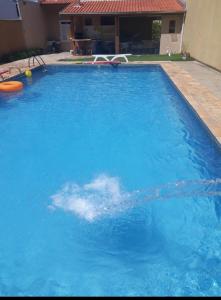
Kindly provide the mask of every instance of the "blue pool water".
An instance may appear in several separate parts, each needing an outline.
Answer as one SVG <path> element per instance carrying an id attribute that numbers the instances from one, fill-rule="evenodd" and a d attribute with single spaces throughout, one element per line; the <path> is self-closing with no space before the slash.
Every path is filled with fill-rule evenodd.
<path id="1" fill-rule="evenodd" d="M 0 279 L 0 295 L 168 295 L 221 295 L 221 199 L 220 195 L 221 159 L 220 149 L 207 130 L 175 88 L 160 67 L 92 67 L 88 66 L 64 67 L 52 66 L 47 72 L 35 71 L 31 80 L 24 78 L 25 90 L 15 94 L 0 94 Z"/>

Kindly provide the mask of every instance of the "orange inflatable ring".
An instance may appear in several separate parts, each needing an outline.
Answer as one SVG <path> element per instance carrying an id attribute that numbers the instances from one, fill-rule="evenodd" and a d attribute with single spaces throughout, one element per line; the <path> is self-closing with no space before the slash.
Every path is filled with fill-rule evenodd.
<path id="1" fill-rule="evenodd" d="M 0 93 L 1 91 L 4 92 L 13 92 L 21 90 L 23 87 L 23 83 L 18 81 L 7 81 L 9 82 L 4 82 L 0 83 Z"/>

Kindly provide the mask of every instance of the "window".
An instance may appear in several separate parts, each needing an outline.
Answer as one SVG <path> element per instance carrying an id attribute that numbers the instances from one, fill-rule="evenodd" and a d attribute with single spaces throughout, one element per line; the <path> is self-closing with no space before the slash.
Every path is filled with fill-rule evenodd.
<path id="1" fill-rule="evenodd" d="M 111 25 L 112 27 L 115 23 L 115 21 L 114 17 L 111 17 L 107 16 L 109 17 L 103 16 L 101 18 L 101 25 L 106 26 L 107 25 Z"/>
<path id="2" fill-rule="evenodd" d="M 85 20 L 85 25 L 87 26 L 91 26 L 92 24 L 92 18 L 90 17 L 86 17 Z"/>
<path id="3" fill-rule="evenodd" d="M 175 33 L 176 29 L 176 21 L 174 20 L 170 20 L 169 25 L 169 33 Z"/>
<path id="4" fill-rule="evenodd" d="M 68 41 L 71 35 L 71 21 L 66 20 L 64 21 L 60 21 L 60 37 L 61 41 Z"/>
<path id="5" fill-rule="evenodd" d="M 21 20 L 21 18 L 18 1 L 16 0 L 0 0 L 0 20 Z"/>

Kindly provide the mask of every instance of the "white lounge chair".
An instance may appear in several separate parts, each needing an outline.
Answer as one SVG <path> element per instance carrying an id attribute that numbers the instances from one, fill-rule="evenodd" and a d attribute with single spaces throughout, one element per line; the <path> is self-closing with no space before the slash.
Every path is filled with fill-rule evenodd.
<path id="1" fill-rule="evenodd" d="M 127 56 L 133 55 L 131 54 L 117 54 L 109 55 L 111 54 L 106 55 L 102 54 L 98 54 L 96 55 L 91 55 L 95 58 L 94 59 L 93 63 L 97 62 L 99 58 L 103 58 L 104 60 L 108 62 L 112 62 L 117 59 L 120 58 L 126 59 L 124 60 L 128 63 L 129 62 Z M 109 59 L 110 58 L 112 59 Z"/>

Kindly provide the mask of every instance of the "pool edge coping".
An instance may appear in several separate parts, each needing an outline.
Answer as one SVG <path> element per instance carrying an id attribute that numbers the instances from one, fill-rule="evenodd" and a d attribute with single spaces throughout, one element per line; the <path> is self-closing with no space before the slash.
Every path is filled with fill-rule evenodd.
<path id="1" fill-rule="evenodd" d="M 160 64 L 163 70 L 181 94 L 186 102 L 187 102 L 212 136 L 218 145 L 221 148 L 221 100 L 219 99 L 207 88 L 194 79 L 190 74 L 181 68 L 175 65 L 171 66 L 171 65 L 165 62 L 165 63 Z"/>

